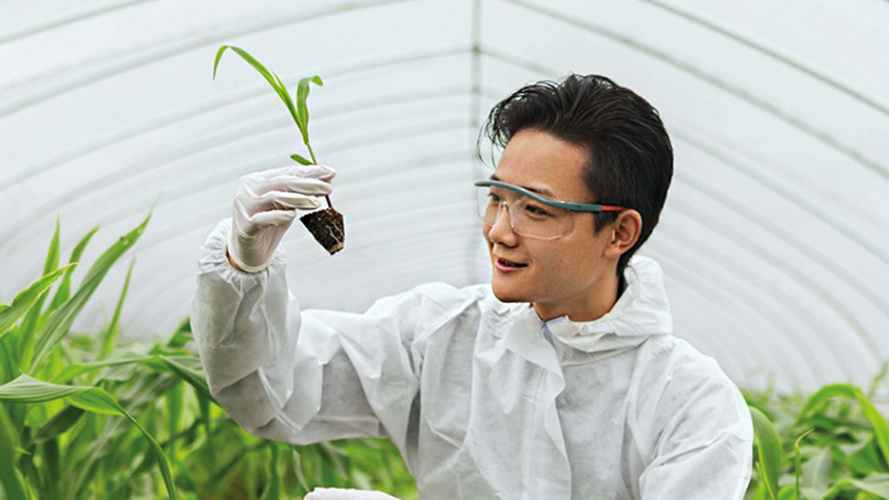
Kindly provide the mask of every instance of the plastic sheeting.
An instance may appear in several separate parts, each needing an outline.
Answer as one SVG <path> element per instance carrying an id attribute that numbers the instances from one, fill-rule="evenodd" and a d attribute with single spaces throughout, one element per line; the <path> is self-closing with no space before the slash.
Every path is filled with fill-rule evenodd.
<path id="1" fill-rule="evenodd" d="M 346 216 L 346 249 L 331 258 L 297 222 L 283 242 L 290 257 L 288 281 L 304 307 L 362 311 L 377 298 L 435 280 L 459 286 L 488 281 L 491 273 L 474 208 L 473 182 L 494 169 L 473 158 L 479 126 L 492 106 L 520 86 L 541 79 L 559 79 L 570 72 L 603 74 L 641 94 L 659 109 L 675 146 L 675 176 L 659 226 L 640 253 L 658 259 L 664 270 L 678 334 L 715 358 L 740 385 L 765 385 L 770 371 L 779 389 L 846 381 L 866 385 L 889 355 L 889 97 L 885 82 L 889 80 L 889 2 L 881 0 L 770 2 L 517 0 L 307 1 L 3 1 L 0 6 L 0 297 L 5 303 L 39 276 L 58 215 L 64 261 L 86 232 L 100 225 L 83 258 L 89 264 L 120 236 L 137 226 L 157 199 L 153 217 L 140 241 L 109 275 L 74 326 L 76 331 L 96 331 L 110 320 L 131 258 L 136 261 L 121 323 L 124 336 L 167 336 L 186 315 L 195 282 L 197 249 L 219 218 L 229 217 L 237 178 L 247 172 L 288 165 L 290 153 L 306 154 L 295 125 L 265 80 L 232 52 L 223 57 L 215 82 L 211 78 L 214 54 L 223 43 L 243 47 L 278 74 L 293 91 L 300 77 L 319 73 L 326 85 L 312 88 L 310 134 L 318 160 L 338 170 L 332 202 Z"/>

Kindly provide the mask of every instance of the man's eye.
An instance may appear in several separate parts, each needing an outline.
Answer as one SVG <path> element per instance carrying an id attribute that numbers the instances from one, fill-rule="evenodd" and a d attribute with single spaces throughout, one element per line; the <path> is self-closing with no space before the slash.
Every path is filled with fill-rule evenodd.
<path id="1" fill-rule="evenodd" d="M 488 199 L 494 202 L 498 202 L 500 201 L 500 197 L 496 194 L 492 193 L 489 193 L 488 197 L 490 198 Z"/>
<path id="2" fill-rule="evenodd" d="M 527 210 L 533 214 L 542 217 L 549 216 L 549 213 L 539 208 L 532 205 L 528 205 L 527 204 L 526 209 Z"/>

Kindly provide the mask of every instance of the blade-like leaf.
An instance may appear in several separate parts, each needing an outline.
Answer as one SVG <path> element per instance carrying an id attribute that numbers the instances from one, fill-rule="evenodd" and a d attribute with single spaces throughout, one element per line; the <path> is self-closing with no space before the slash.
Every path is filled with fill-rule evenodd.
<path id="1" fill-rule="evenodd" d="M 193 340 L 193 336 L 190 321 L 190 319 L 186 317 L 179 326 L 171 337 L 167 344 L 168 348 L 178 349 L 184 347 L 187 342 Z"/>
<path id="2" fill-rule="evenodd" d="M 294 103 L 293 102 L 285 85 L 278 75 L 273 72 L 273 75 L 278 83 L 279 87 L 281 90 L 280 95 L 294 120 L 298 127 L 297 115 Z"/>
<path id="3" fill-rule="evenodd" d="M 809 460 L 803 465 L 803 488 L 810 488 L 818 492 L 822 497 L 827 491 L 830 477 L 831 463 L 831 454 L 829 448 L 824 448 L 820 453 Z"/>
<path id="4" fill-rule="evenodd" d="M 16 443 L 15 436 L 12 431 L 15 427 L 2 405 L 0 405 L 0 483 L 8 499 L 24 499 L 31 498 L 26 494 L 23 480 L 14 466 L 16 462 Z"/>
<path id="5" fill-rule="evenodd" d="M 193 387 L 200 393 L 214 403 L 218 404 L 211 394 L 204 375 L 188 365 L 189 360 L 195 364 L 200 365 L 200 360 L 195 358 L 177 357 L 172 357 L 157 355 L 140 362 L 156 371 L 171 373 L 175 375 Z"/>
<path id="6" fill-rule="evenodd" d="M 68 405 L 43 424 L 37 431 L 28 446 L 40 444 L 50 439 L 53 439 L 70 429 L 84 414 L 84 410 L 75 406 Z"/>
<path id="7" fill-rule="evenodd" d="M 52 314 L 44 327 L 38 335 L 35 347 L 35 354 L 28 373 L 38 370 L 46 360 L 48 356 L 66 334 L 76 317 L 85 305 L 113 264 L 128 250 L 136 243 L 147 225 L 152 215 L 151 211 L 140 225 L 121 238 L 100 256 L 87 273 L 74 296 L 60 308 Z"/>
<path id="8" fill-rule="evenodd" d="M 857 387 L 845 384 L 831 384 L 823 387 L 809 398 L 799 415 L 797 423 L 802 422 L 814 408 L 826 400 L 833 397 L 842 397 L 857 400 L 861 406 L 864 414 L 870 421 L 873 426 L 877 444 L 881 451 L 885 462 L 889 466 L 889 424 L 886 420 L 865 396 L 863 392 Z"/>
<path id="9" fill-rule="evenodd" d="M 769 499 L 778 500 L 778 479 L 780 474 L 781 458 L 781 445 L 779 436 L 773 425 L 763 413 L 755 408 L 749 408 L 754 426 L 754 440 L 758 453 L 757 467 L 762 481 L 765 484 Z"/>
<path id="10" fill-rule="evenodd" d="M 66 273 L 50 305 L 46 312 L 50 314 L 70 298 L 70 282 L 74 267 L 70 267 Z M 91 238 L 98 230 L 100 226 L 95 226 L 75 247 L 70 255 L 69 263 L 74 263 L 79 262 L 84 251 Z"/>
<path id="11" fill-rule="evenodd" d="M 297 162 L 303 165 L 312 165 L 311 161 L 297 154 L 294 154 L 290 157 Z"/>
<path id="12" fill-rule="evenodd" d="M 78 467 L 70 472 L 75 477 L 69 482 L 70 487 L 66 488 L 65 500 L 73 500 L 82 496 L 91 477 L 95 475 L 100 458 L 107 453 L 107 449 L 114 449 L 112 438 L 120 434 L 118 430 L 124 419 L 115 418 L 107 421 L 101 429 L 95 429 L 98 435 L 90 434 L 94 436 L 88 443 L 78 463 Z M 158 392 L 163 385 L 163 379 L 152 374 L 151 376 L 137 379 L 131 388 L 121 399 L 127 401 L 125 405 L 129 411 L 142 405 L 145 401 L 157 397 Z M 95 420 L 95 415 L 89 413 L 90 421 Z"/>
<path id="13" fill-rule="evenodd" d="M 309 94 L 309 83 L 312 82 L 319 86 L 323 86 L 323 83 L 318 75 L 301 78 L 298 83 L 297 90 L 297 121 L 304 143 L 308 145 L 309 141 L 308 129 L 309 119 L 309 115 L 307 105 L 307 101 Z"/>
<path id="14" fill-rule="evenodd" d="M 285 104 L 292 115 L 294 120 L 298 122 L 297 117 L 293 109 L 293 105 L 288 93 L 281 83 L 280 85 L 275 77 L 261 63 L 248 53 L 239 47 L 223 45 L 217 52 L 214 64 L 213 78 L 215 79 L 216 69 L 223 53 L 229 48 L 240 56 L 249 64 L 261 74 L 272 87 Z"/>
<path id="15" fill-rule="evenodd" d="M 886 420 L 873 405 L 864 395 L 860 389 L 856 389 L 856 396 L 862 406 L 863 413 L 871 422 L 874 428 L 874 432 L 877 443 L 882 453 L 885 465 L 889 465 L 889 424 Z"/>
<path id="16" fill-rule="evenodd" d="M 48 294 L 41 294 L 39 299 L 30 309 L 22 322 L 21 327 L 22 335 L 18 343 L 18 360 L 29 360 L 33 351 L 33 347 L 34 337 L 43 306 Z M 60 222 L 57 214 L 55 231 L 52 238 L 42 274 L 45 276 L 58 269 L 59 261 L 59 244 Z"/>
<path id="17" fill-rule="evenodd" d="M 800 448 L 800 444 L 803 438 L 810 433 L 814 431 L 814 429 L 810 429 L 804 433 L 795 441 L 794 446 L 795 478 L 796 500 L 800 500 L 798 494 L 800 490 L 800 480 L 802 472 Z"/>
<path id="18" fill-rule="evenodd" d="M 14 380 L 0 387 L 0 400 L 16 403 L 36 403 L 62 399 L 75 406 L 95 413 L 124 416 L 134 424 L 142 433 L 148 441 L 156 457 L 169 494 L 172 499 L 178 498 L 167 458 L 157 441 L 128 413 L 120 406 L 114 398 L 103 389 L 96 387 L 57 385 L 35 379 L 24 373 Z"/>
<path id="19" fill-rule="evenodd" d="M 281 495 L 282 485 L 281 478 L 278 470 L 279 452 L 277 445 L 272 442 L 269 446 L 272 456 L 270 463 L 268 467 L 270 476 L 266 487 L 260 499 L 261 500 L 279 500 L 283 497 Z"/>
<path id="20" fill-rule="evenodd" d="M 880 456 L 876 442 L 876 438 L 873 437 L 855 446 L 855 449 L 847 451 L 846 463 L 853 472 L 857 475 L 865 475 L 874 471 L 887 472 L 886 467 Z"/>
<path id="21" fill-rule="evenodd" d="M 9 335 L 5 337 L 0 337 L 0 384 L 18 377 L 21 373 L 16 358 L 16 339 L 14 335 Z M 17 327 L 12 330 L 16 331 Z"/>
<path id="22" fill-rule="evenodd" d="M 873 494 L 880 498 L 889 498 L 889 474 L 872 474 L 861 480 L 847 478 L 837 481 L 833 486 L 831 490 L 825 498 L 833 498 L 841 492 L 845 488 L 853 488 Z"/>
<path id="23" fill-rule="evenodd" d="M 167 405 L 167 431 L 170 436 L 175 436 L 178 431 L 183 412 L 184 400 L 184 392 L 186 384 L 182 383 L 178 383 L 165 393 Z M 175 455 L 175 449 L 176 441 L 170 438 L 168 445 L 169 453 L 171 456 Z"/>
<path id="24" fill-rule="evenodd" d="M 96 359 L 101 360 L 105 358 L 111 353 L 117 333 L 122 308 L 127 292 L 135 260 L 133 258 L 128 270 L 120 297 L 116 306 L 112 321 L 102 337 L 102 344 Z"/>
<path id="25" fill-rule="evenodd" d="M 65 384 L 77 376 L 110 366 L 115 366 L 141 362 L 151 358 L 151 356 L 143 356 L 128 356 L 112 359 L 100 361 L 76 364 L 68 364 L 51 379 L 51 383 L 58 384 Z"/>
<path id="26" fill-rule="evenodd" d="M 823 387 L 810 397 L 805 404 L 800 412 L 797 423 L 801 423 L 804 418 L 817 406 L 828 399 L 837 396 L 855 399 L 855 395 L 854 390 L 851 386 L 843 384 L 831 384 Z"/>
<path id="27" fill-rule="evenodd" d="M 57 385 L 37 380 L 31 377 L 26 374 L 22 374 L 11 382 L 0 386 L 0 401 L 6 401 L 14 403 L 41 403 L 70 397 L 89 389 L 89 387 L 60 385 Z"/>
<path id="28" fill-rule="evenodd" d="M 213 437 L 210 405 L 211 399 L 205 395 L 199 390 L 195 389 L 199 405 L 199 409 L 201 417 L 206 433 L 205 444 L 208 470 L 213 470 L 215 467 L 215 456 L 212 436 Z"/>
<path id="29" fill-rule="evenodd" d="M 7 334 L 14 324 L 32 308 L 47 291 L 55 281 L 65 273 L 65 271 L 76 264 L 69 264 L 50 273 L 42 277 L 33 283 L 26 289 L 17 293 L 11 305 L 0 311 L 0 340 Z"/>

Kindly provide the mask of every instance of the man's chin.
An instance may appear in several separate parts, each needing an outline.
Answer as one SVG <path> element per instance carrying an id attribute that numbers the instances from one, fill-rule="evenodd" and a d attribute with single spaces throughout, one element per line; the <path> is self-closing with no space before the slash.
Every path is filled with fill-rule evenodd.
<path id="1" fill-rule="evenodd" d="M 528 299 L 524 295 L 507 289 L 492 282 L 492 291 L 494 295 L 500 302 L 507 303 L 528 302 Z"/>

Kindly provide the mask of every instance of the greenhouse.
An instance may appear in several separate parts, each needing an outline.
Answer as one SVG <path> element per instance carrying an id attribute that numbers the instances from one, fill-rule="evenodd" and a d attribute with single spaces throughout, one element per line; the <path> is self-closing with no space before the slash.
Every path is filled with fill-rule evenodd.
<path id="1" fill-rule="evenodd" d="M 0 3 L 0 344 L 0 499 L 418 499 L 869 500 L 889 497 L 889 61 L 889 1 L 774 2 L 511 0 L 200 1 L 88 0 L 79 2 L 6 0 Z"/>

